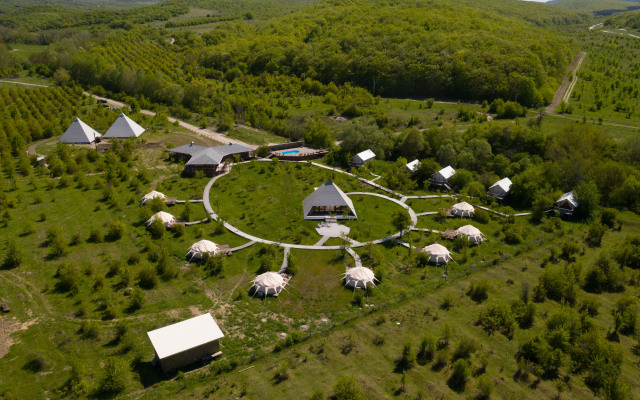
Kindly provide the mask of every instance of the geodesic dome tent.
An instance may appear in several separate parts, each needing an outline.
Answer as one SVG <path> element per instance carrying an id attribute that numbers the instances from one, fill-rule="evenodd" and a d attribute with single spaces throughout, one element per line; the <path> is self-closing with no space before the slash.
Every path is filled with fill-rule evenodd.
<path id="1" fill-rule="evenodd" d="M 423 248 L 423 251 L 429 255 L 429 262 L 437 265 L 447 263 L 452 260 L 449 250 L 443 246 L 439 244 L 433 244 Z"/>
<path id="2" fill-rule="evenodd" d="M 202 259 L 206 253 L 210 256 L 216 255 L 219 251 L 218 245 L 208 240 L 200 240 L 192 245 L 187 255 L 187 257 L 190 261 L 195 258 L 196 259 Z"/>
<path id="3" fill-rule="evenodd" d="M 473 243 L 483 243 L 484 237 L 480 230 L 471 225 L 466 225 L 461 227 L 456 230 L 458 238 L 462 235 L 466 236 L 469 241 Z"/>
<path id="4" fill-rule="evenodd" d="M 261 297 L 265 297 L 271 295 L 277 296 L 284 289 L 285 283 L 284 277 L 278 273 L 274 272 L 266 272 L 260 275 L 259 275 L 253 280 L 253 284 L 250 290 L 253 292 L 253 296 L 257 295 Z"/>
<path id="5" fill-rule="evenodd" d="M 172 215 L 166 212 L 162 211 L 160 211 L 152 216 L 146 223 L 147 227 L 151 225 L 154 221 L 154 220 L 158 219 L 168 228 L 172 227 L 176 222 L 176 218 Z"/>
<path id="6" fill-rule="evenodd" d="M 359 266 L 350 269 L 346 271 L 344 279 L 345 281 L 345 286 L 355 289 L 360 288 L 365 289 L 369 286 L 375 286 L 375 282 L 376 278 L 372 270 L 365 267 Z"/>
<path id="7" fill-rule="evenodd" d="M 166 199 L 167 196 L 160 192 L 153 190 L 152 191 L 143 196 L 141 200 L 140 201 L 143 205 L 154 198 L 157 198 Z"/>
<path id="8" fill-rule="evenodd" d="M 451 213 L 453 216 L 462 217 L 472 217 L 474 213 L 474 207 L 470 204 L 464 201 L 459 203 L 455 204 L 451 207 Z"/>

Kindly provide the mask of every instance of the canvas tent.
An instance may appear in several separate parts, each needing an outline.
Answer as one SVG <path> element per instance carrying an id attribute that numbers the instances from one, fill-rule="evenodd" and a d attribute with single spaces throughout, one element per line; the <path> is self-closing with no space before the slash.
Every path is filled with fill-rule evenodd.
<path id="1" fill-rule="evenodd" d="M 448 166 L 436 172 L 429 178 L 429 184 L 437 186 L 442 186 L 448 189 L 451 189 L 448 183 L 449 179 L 455 174 L 455 170 L 450 166 Z"/>
<path id="2" fill-rule="evenodd" d="M 450 211 L 453 216 L 461 217 L 465 217 L 469 218 L 473 216 L 474 212 L 474 207 L 470 204 L 466 202 L 463 201 L 452 206 Z"/>
<path id="3" fill-rule="evenodd" d="M 303 213 L 304 219 L 313 220 L 322 220 L 329 216 L 333 216 L 337 219 L 356 219 L 357 217 L 352 201 L 348 196 L 329 179 L 306 198 L 303 201 Z"/>
<path id="4" fill-rule="evenodd" d="M 157 198 L 166 199 L 166 195 L 160 192 L 153 190 L 152 191 L 143 196 L 141 200 L 140 201 L 143 205 L 154 198 Z"/>
<path id="5" fill-rule="evenodd" d="M 123 138 L 138 137 L 146 130 L 132 120 L 123 113 L 120 114 L 120 115 L 107 131 L 104 136 L 104 138 Z"/>
<path id="6" fill-rule="evenodd" d="M 271 295 L 277 296 L 284 289 L 285 283 L 284 277 L 278 273 L 274 272 L 265 272 L 265 273 L 258 275 L 254 280 L 251 288 L 251 292 L 253 292 L 253 296 L 265 297 Z"/>
<path id="7" fill-rule="evenodd" d="M 578 205 L 578 202 L 574 195 L 572 191 L 564 194 L 555 202 L 554 207 L 561 215 L 565 215 L 569 216 L 573 215 L 573 213 Z"/>
<path id="8" fill-rule="evenodd" d="M 505 198 L 509 192 L 512 184 L 511 180 L 507 177 L 506 177 L 494 183 L 488 190 L 488 196 L 495 197 L 501 200 Z"/>
<path id="9" fill-rule="evenodd" d="M 469 241 L 476 244 L 483 243 L 484 237 L 480 230 L 471 225 L 466 225 L 461 227 L 456 230 L 457 236 L 460 237 L 461 235 L 466 236 Z"/>
<path id="10" fill-rule="evenodd" d="M 406 168 L 410 171 L 408 172 L 412 173 L 412 174 L 416 172 L 420 165 L 420 161 L 417 159 L 413 161 L 406 164 Z"/>
<path id="11" fill-rule="evenodd" d="M 359 288 L 364 289 L 368 286 L 375 286 L 375 281 L 376 279 L 372 270 L 368 268 L 360 266 L 357 266 L 346 271 L 344 278 L 345 286 L 355 289 Z"/>
<path id="12" fill-rule="evenodd" d="M 172 227 L 176 222 L 176 218 L 172 215 L 166 212 L 162 211 L 160 211 L 152 216 L 146 223 L 147 227 L 151 225 L 152 224 L 154 220 L 158 219 L 168 228 Z"/>
<path id="13" fill-rule="evenodd" d="M 375 154 L 372 150 L 368 149 L 364 151 L 357 154 L 351 158 L 350 163 L 351 166 L 361 166 L 375 158 Z"/>
<path id="14" fill-rule="evenodd" d="M 439 244 L 433 244 L 422 248 L 429 256 L 429 262 L 437 265 L 447 263 L 452 260 L 449 250 L 443 246 Z"/>
<path id="15" fill-rule="evenodd" d="M 224 335 L 210 314 L 206 313 L 202 315 L 161 328 L 146 332 L 154 348 L 157 361 L 165 373 L 188 365 L 210 357 L 220 355 L 219 341 Z"/>
<path id="16" fill-rule="evenodd" d="M 68 143 L 89 144 L 95 142 L 97 138 L 102 136 L 96 131 L 78 118 L 76 118 L 61 137 L 60 142 L 64 143 Z"/>
<path id="17" fill-rule="evenodd" d="M 208 240 L 200 240 L 191 246 L 187 256 L 190 261 L 195 258 L 196 259 L 202 259 L 205 253 L 211 256 L 216 255 L 220 251 L 218 245 Z"/>

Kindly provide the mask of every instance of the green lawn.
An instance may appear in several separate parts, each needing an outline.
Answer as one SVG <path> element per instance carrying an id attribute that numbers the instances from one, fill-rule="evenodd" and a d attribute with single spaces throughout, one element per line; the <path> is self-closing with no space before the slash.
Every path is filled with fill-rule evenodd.
<path id="1" fill-rule="evenodd" d="M 225 135 L 228 137 L 245 142 L 246 143 L 257 145 L 264 145 L 282 143 L 287 142 L 287 139 L 267 132 L 244 128 L 245 127 L 234 127 Z"/>

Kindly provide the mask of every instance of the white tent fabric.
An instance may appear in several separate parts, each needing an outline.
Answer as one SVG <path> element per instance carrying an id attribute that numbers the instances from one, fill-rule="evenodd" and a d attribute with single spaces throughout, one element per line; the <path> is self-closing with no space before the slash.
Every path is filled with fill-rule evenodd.
<path id="1" fill-rule="evenodd" d="M 116 119 L 116 120 L 105 134 L 103 138 L 121 138 L 138 137 L 146 130 L 132 120 L 123 113 Z"/>
<path id="2" fill-rule="evenodd" d="M 149 226 L 154 220 L 158 219 L 167 227 L 171 227 L 175 224 L 176 220 L 176 218 L 172 215 L 166 212 L 162 211 L 160 211 L 147 220 L 146 225 Z"/>
<path id="3" fill-rule="evenodd" d="M 82 143 L 86 144 L 93 143 L 97 138 L 102 136 L 96 131 L 78 118 L 76 118 L 61 137 L 59 142 L 66 143 Z"/>
<path id="4" fill-rule="evenodd" d="M 422 248 L 429 256 L 429 262 L 436 264 L 448 263 L 452 258 L 448 249 L 443 246 L 439 244 L 433 244 Z"/>
<path id="5" fill-rule="evenodd" d="M 407 164 L 406 163 L 406 167 L 411 173 L 415 173 L 420 166 L 420 162 L 417 158 L 416 160 L 412 161 Z"/>
<path id="6" fill-rule="evenodd" d="M 166 199 L 167 196 L 160 192 L 153 190 L 152 191 L 143 196 L 141 200 L 140 200 L 142 204 L 146 204 L 146 202 L 152 200 L 153 198 L 157 198 Z"/>
<path id="7" fill-rule="evenodd" d="M 464 217 L 472 217 L 474 213 L 474 207 L 470 204 L 466 202 L 463 201 L 452 206 L 451 210 L 451 214 L 455 216 Z"/>
<path id="8" fill-rule="evenodd" d="M 254 293 L 254 296 L 257 295 L 264 297 L 271 295 L 276 295 L 280 293 L 284 288 L 285 284 L 284 277 L 278 273 L 274 272 L 266 272 L 262 274 L 257 276 L 253 281 L 252 289 Z"/>
<path id="9" fill-rule="evenodd" d="M 190 260 L 194 258 L 200 259 L 205 255 L 203 254 L 208 254 L 212 256 L 218 253 L 219 249 L 216 243 L 206 240 L 200 240 L 191 246 L 187 256 Z"/>
<path id="10" fill-rule="evenodd" d="M 462 235 L 466 236 L 469 241 L 473 243 L 480 243 L 484 241 L 484 237 L 480 230 L 475 227 L 471 225 L 466 225 L 461 227 L 456 230 L 458 236 Z"/>
<path id="11" fill-rule="evenodd" d="M 507 176 L 492 185 L 489 189 L 488 195 L 497 197 L 501 199 L 505 197 L 509 193 L 512 182 Z"/>
<path id="12" fill-rule="evenodd" d="M 375 282 L 376 278 L 372 270 L 362 266 L 358 266 L 350 269 L 345 273 L 345 286 L 350 287 L 355 289 L 358 288 L 366 289 L 367 285 L 371 286 L 375 286 Z"/>

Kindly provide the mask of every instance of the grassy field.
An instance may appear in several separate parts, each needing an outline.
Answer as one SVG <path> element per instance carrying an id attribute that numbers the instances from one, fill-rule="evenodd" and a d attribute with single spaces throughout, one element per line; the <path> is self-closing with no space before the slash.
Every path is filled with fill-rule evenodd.
<path id="1" fill-rule="evenodd" d="M 272 144 L 283 143 L 287 141 L 287 139 L 267 132 L 254 130 L 235 126 L 225 135 L 231 138 L 242 141 L 246 143 L 258 145 L 265 145 Z"/>

